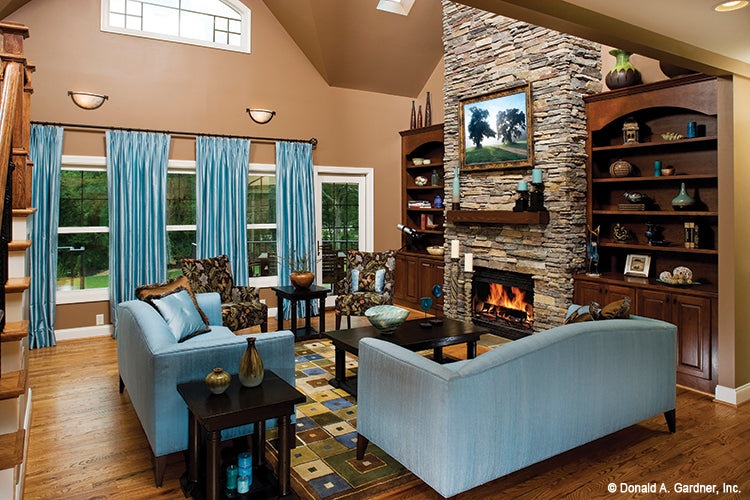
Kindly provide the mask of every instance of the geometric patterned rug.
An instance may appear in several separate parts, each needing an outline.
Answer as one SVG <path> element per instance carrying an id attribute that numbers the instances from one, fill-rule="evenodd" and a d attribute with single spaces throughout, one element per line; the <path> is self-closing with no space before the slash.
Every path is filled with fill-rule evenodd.
<path id="1" fill-rule="evenodd" d="M 372 443 L 368 444 L 367 453 L 362 461 L 356 460 L 356 424 L 357 414 L 356 399 L 343 390 L 334 388 L 328 384 L 334 375 L 334 348 L 329 340 L 317 340 L 295 344 L 296 388 L 307 395 L 306 402 L 296 406 L 296 429 L 297 447 L 291 450 L 291 487 L 301 499 L 312 500 L 365 499 L 386 491 L 420 480 L 395 460 Z M 278 442 L 275 429 L 268 429 L 267 434 L 267 456 L 273 467 L 276 463 Z M 346 353 L 347 376 L 356 375 L 357 369 L 356 357 Z M 454 354 L 447 348 L 443 350 L 446 357 L 465 358 L 466 345 L 460 345 Z M 490 349 L 478 346 L 478 355 Z"/>

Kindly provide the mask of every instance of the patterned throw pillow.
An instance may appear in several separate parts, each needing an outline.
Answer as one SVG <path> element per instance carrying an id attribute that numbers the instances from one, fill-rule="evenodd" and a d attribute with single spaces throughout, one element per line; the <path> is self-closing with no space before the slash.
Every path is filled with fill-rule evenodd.
<path id="1" fill-rule="evenodd" d="M 359 284 L 358 289 L 361 291 L 366 291 L 379 293 L 383 292 L 385 273 L 385 269 L 379 269 L 374 272 L 370 271 L 359 274 Z"/>
<path id="2" fill-rule="evenodd" d="M 154 307 L 166 321 L 171 332 L 177 342 L 183 342 L 198 335 L 209 332 L 211 328 L 207 328 L 194 305 L 193 301 L 184 287 L 178 287 L 160 296 L 149 296 L 146 301 Z"/>
<path id="3" fill-rule="evenodd" d="M 182 286 L 189 294 L 194 304 L 206 327 L 209 327 L 209 320 L 198 304 L 193 291 L 188 280 L 183 274 L 171 279 L 164 283 L 157 283 L 138 287 L 135 291 L 135 295 L 137 299 L 144 301 L 153 296 L 162 296 L 173 291 Z"/>

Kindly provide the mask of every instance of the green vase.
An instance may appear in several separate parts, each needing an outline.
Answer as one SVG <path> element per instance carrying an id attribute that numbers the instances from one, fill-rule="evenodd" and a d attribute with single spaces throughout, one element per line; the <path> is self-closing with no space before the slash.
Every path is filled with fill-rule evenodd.
<path id="1" fill-rule="evenodd" d="M 685 210 L 691 207 L 695 204 L 695 199 L 689 196 L 686 191 L 686 186 L 684 182 L 681 184 L 681 188 L 680 192 L 672 201 L 673 208 L 676 210 Z"/>
<path id="2" fill-rule="evenodd" d="M 255 387 L 261 384 L 264 376 L 264 369 L 262 360 L 255 346 L 255 337 L 247 337 L 248 345 L 245 352 L 242 357 L 240 363 L 238 376 L 242 385 L 246 387 Z"/>
<path id="3" fill-rule="evenodd" d="M 222 394 L 229 386 L 231 382 L 231 375 L 220 368 L 214 368 L 212 372 L 205 377 L 205 383 L 209 390 L 214 394 Z"/>
<path id="4" fill-rule="evenodd" d="M 632 53 L 619 49 L 613 49 L 608 52 L 615 57 L 616 61 L 615 65 L 606 76 L 605 81 L 607 87 L 611 90 L 637 85 L 641 83 L 641 73 L 630 63 L 629 58 Z"/>

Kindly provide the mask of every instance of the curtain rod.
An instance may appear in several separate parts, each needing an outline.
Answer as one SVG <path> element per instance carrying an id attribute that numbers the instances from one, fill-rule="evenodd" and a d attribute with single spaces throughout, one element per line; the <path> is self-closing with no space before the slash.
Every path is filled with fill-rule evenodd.
<path id="1" fill-rule="evenodd" d="M 264 142 L 294 142 L 309 143 L 315 148 L 318 142 L 317 138 L 305 139 L 279 138 L 231 135 L 173 131 L 169 130 L 141 129 L 142 128 L 104 126 L 66 123 L 39 121 L 31 121 L 31 124 L 52 126 L 56 126 L 66 128 L 91 129 L 96 130 L 116 130 L 153 133 L 162 133 L 176 136 L 199 137 L 215 137 L 254 140 Z"/>

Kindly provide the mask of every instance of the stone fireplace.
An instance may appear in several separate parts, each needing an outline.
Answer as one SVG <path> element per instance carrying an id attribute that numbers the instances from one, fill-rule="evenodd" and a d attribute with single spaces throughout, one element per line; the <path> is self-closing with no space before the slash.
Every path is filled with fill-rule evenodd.
<path id="1" fill-rule="evenodd" d="M 532 166 L 543 171 L 544 203 L 549 213 L 549 222 L 525 223 L 454 222 L 446 224 L 445 237 L 448 250 L 453 239 L 460 242 L 460 259 L 452 259 L 447 249 L 445 255 L 446 292 L 444 310 L 447 316 L 466 320 L 491 321 L 495 310 L 483 304 L 484 312 L 476 310 L 478 297 L 488 294 L 489 286 L 483 278 L 477 278 L 477 269 L 522 274 L 529 287 L 525 291 L 525 301 L 531 305 L 531 317 L 521 320 L 520 313 L 505 311 L 513 318 L 501 321 L 506 331 L 498 334 L 514 338 L 559 325 L 573 296 L 573 275 L 584 268 L 585 255 L 586 129 L 584 95 L 601 91 L 601 58 L 598 44 L 449 1 L 443 0 L 443 38 L 445 49 L 445 157 L 445 206 L 459 201 L 461 211 L 511 211 L 514 205 L 518 180 L 531 181 L 531 168 L 473 172 L 460 172 L 459 100 L 502 90 L 525 82 L 531 86 L 534 161 Z M 454 201 L 450 187 L 457 170 L 459 174 L 460 197 Z M 472 252 L 475 272 L 464 271 L 464 256 Z M 513 287 L 525 290 L 517 284 L 504 293 L 514 300 Z M 517 319 L 519 324 L 507 324 Z"/>
<path id="2" fill-rule="evenodd" d="M 516 339 L 530 335 L 533 331 L 534 315 L 534 283 L 531 275 L 488 268 L 476 267 L 474 273 L 471 289 L 471 307 L 472 321 L 476 324 L 487 328 L 506 338 Z"/>

